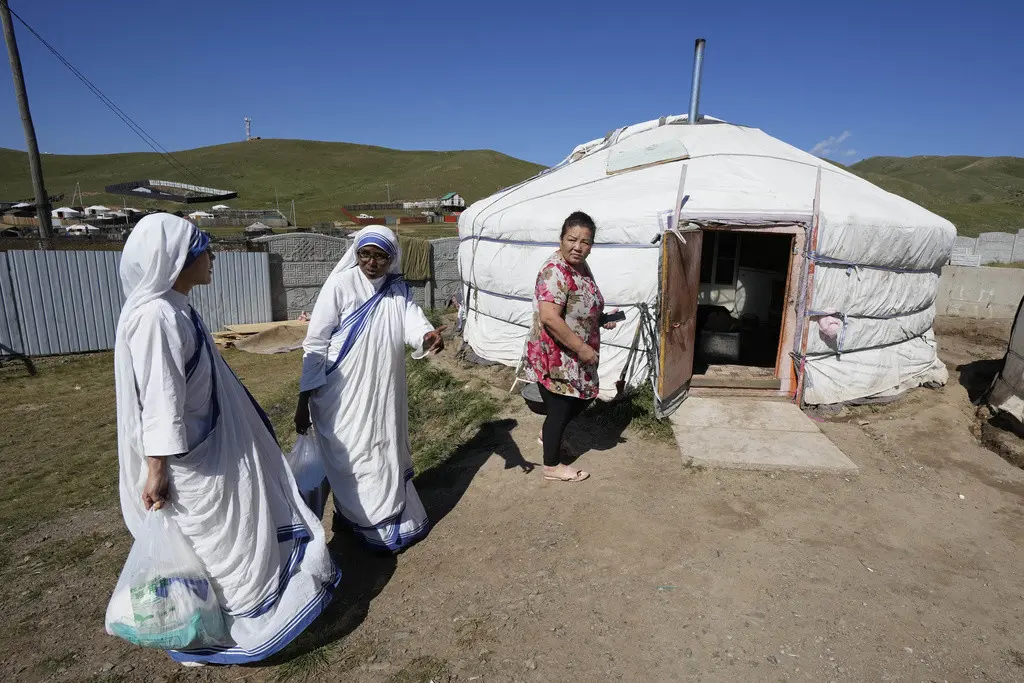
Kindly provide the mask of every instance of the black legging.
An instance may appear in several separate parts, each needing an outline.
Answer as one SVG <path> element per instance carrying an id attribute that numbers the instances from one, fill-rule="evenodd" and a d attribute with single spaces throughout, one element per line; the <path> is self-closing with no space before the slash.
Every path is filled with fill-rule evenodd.
<path id="1" fill-rule="evenodd" d="M 554 467 L 560 464 L 560 453 L 562 441 L 567 425 L 581 413 L 590 403 L 591 399 L 584 399 L 552 393 L 543 386 L 538 383 L 538 387 L 546 409 L 546 418 L 542 429 L 544 466 Z"/>

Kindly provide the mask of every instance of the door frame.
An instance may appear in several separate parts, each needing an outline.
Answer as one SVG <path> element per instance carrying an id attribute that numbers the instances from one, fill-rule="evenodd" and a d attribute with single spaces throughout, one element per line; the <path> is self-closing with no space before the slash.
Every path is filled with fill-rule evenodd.
<path id="1" fill-rule="evenodd" d="M 805 268 L 805 248 L 807 236 L 807 225 L 800 224 L 754 227 L 739 225 L 716 224 L 701 226 L 703 232 L 765 233 L 791 236 L 790 256 L 787 271 L 784 299 L 785 305 L 777 350 L 774 377 L 780 381 L 780 390 L 761 389 L 749 391 L 777 395 L 784 395 L 796 398 L 799 384 L 799 369 L 796 361 L 788 351 L 793 348 L 798 329 L 799 311 L 804 307 L 797 301 L 801 274 Z M 703 389 L 702 392 L 714 392 L 714 389 Z"/>

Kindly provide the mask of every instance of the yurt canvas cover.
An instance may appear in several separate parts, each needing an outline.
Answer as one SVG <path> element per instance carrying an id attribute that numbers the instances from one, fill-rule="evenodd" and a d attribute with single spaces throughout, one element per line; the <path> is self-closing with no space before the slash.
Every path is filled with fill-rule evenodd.
<path id="1" fill-rule="evenodd" d="M 1022 309 L 1024 309 L 1024 298 L 1017 309 L 1003 366 L 988 393 L 987 403 L 993 410 L 1013 417 L 1020 424 L 1024 424 L 1024 321 L 1022 321 Z"/>
<path id="2" fill-rule="evenodd" d="M 614 331 L 603 333 L 600 374 L 602 397 L 610 397 L 629 360 L 627 383 L 637 385 L 654 365 L 653 382 L 663 413 L 685 396 L 693 370 L 694 333 L 703 238 L 721 231 L 790 234 L 793 254 L 786 273 L 786 305 L 776 368 L 782 392 L 816 405 L 895 395 L 911 387 L 945 381 L 948 373 L 937 357 L 932 327 L 939 274 L 950 254 L 957 231 L 950 222 L 855 175 L 754 129 L 707 118 L 688 126 L 685 115 L 659 119 L 623 128 L 576 148 L 563 162 L 527 181 L 472 204 L 459 218 L 459 264 L 466 306 L 465 338 L 479 357 L 516 367 L 532 320 L 532 301 L 536 272 L 558 244 L 561 224 L 571 211 L 582 210 L 593 216 L 599 228 L 589 262 L 609 307 L 624 308 L 628 319 Z M 818 323 L 826 317 L 839 325 L 828 335 Z"/>

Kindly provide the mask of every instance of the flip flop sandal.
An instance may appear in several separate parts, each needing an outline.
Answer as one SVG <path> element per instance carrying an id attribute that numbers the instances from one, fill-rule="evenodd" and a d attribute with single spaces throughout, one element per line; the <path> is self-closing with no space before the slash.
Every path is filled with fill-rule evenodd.
<path id="1" fill-rule="evenodd" d="M 545 474 L 543 479 L 551 481 L 571 482 L 581 482 L 589 478 L 590 474 L 582 470 L 576 470 L 574 476 L 567 478 L 565 477 L 553 476 Z"/>

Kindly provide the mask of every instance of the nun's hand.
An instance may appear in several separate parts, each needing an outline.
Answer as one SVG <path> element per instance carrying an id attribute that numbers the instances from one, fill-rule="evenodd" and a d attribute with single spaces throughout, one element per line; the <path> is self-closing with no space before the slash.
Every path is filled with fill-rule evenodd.
<path id="1" fill-rule="evenodd" d="M 423 347 L 426 352 L 431 353 L 436 353 L 442 351 L 444 348 L 444 341 L 441 333 L 446 329 L 446 326 L 442 326 L 425 334 L 423 340 Z"/>
<path id="2" fill-rule="evenodd" d="M 147 457 L 148 468 L 147 479 L 143 490 L 142 499 L 146 509 L 160 509 L 167 500 L 169 488 L 169 476 L 166 457 Z"/>
<path id="3" fill-rule="evenodd" d="M 309 403 L 309 392 L 302 392 L 299 397 L 294 420 L 297 434 L 302 435 L 307 434 L 311 425 L 311 421 Z"/>

